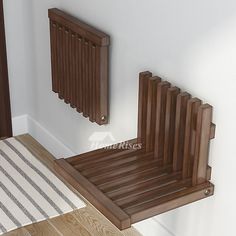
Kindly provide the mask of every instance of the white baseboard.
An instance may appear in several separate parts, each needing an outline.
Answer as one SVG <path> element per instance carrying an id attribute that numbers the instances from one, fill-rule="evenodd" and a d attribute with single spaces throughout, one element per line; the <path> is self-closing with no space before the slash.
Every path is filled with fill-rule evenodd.
<path id="1" fill-rule="evenodd" d="M 13 132 L 14 136 L 20 135 L 23 134 L 28 133 L 47 149 L 50 152 L 57 158 L 61 158 L 64 157 L 64 158 L 73 156 L 76 154 L 71 150 L 57 138 L 38 122 L 29 116 L 27 115 L 17 117 L 13 118 Z"/>
<path id="2" fill-rule="evenodd" d="M 71 150 L 57 138 L 44 127 L 38 122 L 29 116 L 28 117 L 28 122 L 29 134 L 34 138 L 41 144 L 50 152 L 57 158 L 63 158 L 70 157 L 75 155 L 75 153 Z"/>
<path id="3" fill-rule="evenodd" d="M 171 232 L 163 225 L 160 222 L 153 218 L 151 218 L 140 222 L 133 225 L 143 236 L 176 236 Z"/>
<path id="4" fill-rule="evenodd" d="M 13 136 L 15 136 L 23 134 L 28 133 L 28 116 L 26 115 L 22 115 L 20 116 L 14 117 L 12 120 Z"/>
<path id="5" fill-rule="evenodd" d="M 76 154 L 71 150 L 56 137 L 51 133 L 42 125 L 31 117 L 27 115 L 23 115 L 18 117 L 13 118 L 13 132 L 14 136 L 23 134 L 28 133 L 46 148 L 50 152 L 57 158 L 74 156 Z M 150 219 L 137 223 L 133 225 L 143 236 L 176 236 L 170 232 L 167 228 L 154 218 L 150 218 Z"/>

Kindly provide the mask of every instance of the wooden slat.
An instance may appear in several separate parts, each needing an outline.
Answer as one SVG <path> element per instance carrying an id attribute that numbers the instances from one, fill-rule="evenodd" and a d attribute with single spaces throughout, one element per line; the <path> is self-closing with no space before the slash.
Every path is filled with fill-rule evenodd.
<path id="1" fill-rule="evenodd" d="M 150 155 L 146 154 L 142 155 L 140 155 L 140 158 L 129 162 L 125 162 L 120 164 L 114 165 L 107 167 L 102 168 L 98 168 L 97 171 L 89 171 L 85 170 L 81 172 L 84 175 L 89 178 L 91 177 L 91 178 L 96 176 L 97 177 L 103 175 L 105 175 L 111 173 L 117 172 L 118 169 L 122 171 L 126 169 L 131 169 L 139 167 L 143 165 L 143 164 L 147 164 L 150 161 L 152 161 L 152 158 L 150 158 Z"/>
<path id="2" fill-rule="evenodd" d="M 82 171 L 86 170 L 91 171 L 96 171 L 96 169 L 109 167 L 119 165 L 121 164 L 130 162 L 134 160 L 138 160 L 142 158 L 139 154 L 141 153 L 138 151 L 134 151 L 132 152 L 128 150 L 126 151 L 124 151 L 126 150 L 115 153 L 112 153 L 105 156 L 105 155 L 99 158 L 101 160 L 95 160 L 90 162 L 92 163 L 87 162 L 85 163 L 81 163 L 75 166 L 77 168 Z"/>
<path id="3" fill-rule="evenodd" d="M 82 36 L 88 40 L 93 42 L 98 45 L 102 46 L 106 46 L 109 45 L 110 38 L 108 35 L 101 31 L 93 27 L 62 11 L 58 9 L 54 8 L 48 10 L 48 12 L 49 18 L 65 26 L 78 33 Z"/>
<path id="4" fill-rule="evenodd" d="M 156 101 L 157 84 L 161 82 L 161 78 L 155 76 L 148 79 L 148 91 L 147 100 L 148 98 L 147 105 L 147 118 L 146 125 L 147 123 L 146 132 L 146 152 L 153 152 L 154 150 L 154 143 L 156 116 Z"/>
<path id="5" fill-rule="evenodd" d="M 77 80 L 77 94 L 76 92 L 77 100 L 77 111 L 81 113 L 83 109 L 83 75 L 82 71 L 83 67 L 82 68 L 83 59 L 82 55 L 83 57 L 82 49 L 83 51 L 82 43 L 82 39 L 78 34 L 77 37 L 76 45 L 77 49 L 77 70 L 76 74 Z"/>
<path id="6" fill-rule="evenodd" d="M 176 115 L 175 130 L 175 134 L 173 160 L 173 171 L 179 171 L 181 170 L 183 165 L 184 145 L 185 130 L 186 118 L 187 103 L 190 98 L 190 96 L 188 93 L 184 92 L 185 93 L 181 93 L 177 96 Z"/>
<path id="7" fill-rule="evenodd" d="M 181 181 L 174 181 L 164 186 L 156 186 L 156 188 L 149 191 L 150 190 L 146 191 L 140 193 L 136 192 L 136 195 L 132 196 L 132 195 L 122 199 L 119 199 L 115 201 L 114 202 L 123 209 L 125 209 L 125 211 L 130 208 L 134 208 L 136 206 L 146 204 L 153 201 L 154 200 L 162 197 L 165 196 L 165 197 L 175 192 L 178 192 L 190 186 L 191 184 L 191 180 L 183 180 Z"/>
<path id="8" fill-rule="evenodd" d="M 95 121 L 96 121 L 96 45 L 92 45 L 92 105 L 93 103 L 92 112 L 92 120 Z"/>
<path id="9" fill-rule="evenodd" d="M 99 123 L 101 119 L 100 104 L 101 93 L 100 90 L 101 86 L 99 78 L 101 71 L 101 67 L 100 69 L 99 63 L 101 56 L 101 52 L 100 47 L 96 47 L 96 52 L 95 59 L 96 63 L 95 72 L 96 79 L 94 80 L 96 81 L 95 86 L 95 94 L 96 102 L 95 106 L 96 112 L 96 122 Z"/>
<path id="10" fill-rule="evenodd" d="M 165 121 L 166 105 L 166 101 L 167 91 L 171 84 L 166 81 L 163 81 L 158 84 L 157 90 L 156 117 L 155 137 L 154 157 L 154 158 L 163 160 L 164 150 L 164 144 L 165 126 Z"/>
<path id="11" fill-rule="evenodd" d="M 211 132 L 212 112 L 212 108 L 213 107 L 208 104 L 204 104 L 199 107 L 198 112 L 197 118 L 196 135 L 195 149 L 194 160 L 193 174 L 192 181 L 193 185 L 201 184 L 205 182 L 207 179 L 208 156 L 209 150 L 209 143 L 211 136 Z"/>
<path id="12" fill-rule="evenodd" d="M 109 175 L 102 178 L 98 178 L 90 179 L 93 183 L 97 185 L 101 185 L 105 183 L 114 182 L 112 183 L 117 182 L 117 180 L 125 179 L 126 181 L 129 179 L 134 179 L 138 176 L 142 174 L 144 172 L 152 171 L 154 168 L 157 172 L 158 170 L 158 169 L 157 165 L 161 163 L 159 161 L 156 161 L 148 163 L 145 165 L 140 167 L 133 170 L 131 170 L 124 172 L 124 171 L 121 173 L 117 175 L 118 174 L 114 173 L 113 176 Z"/>
<path id="13" fill-rule="evenodd" d="M 128 213 L 127 214 L 131 215 L 131 223 L 135 223 L 141 220 L 143 220 L 154 216 L 170 210 L 175 209 L 177 208 L 193 202 L 210 196 L 213 195 L 214 190 L 214 186 L 210 183 L 208 182 L 203 184 L 188 188 L 179 192 L 171 194 L 167 196 L 163 196 L 162 198 L 156 199 L 148 203 L 124 210 Z M 210 190 L 208 195 L 205 194 L 206 190 Z"/>
<path id="14" fill-rule="evenodd" d="M 135 171 L 144 170 L 148 168 L 159 164 L 159 161 L 157 160 L 152 160 L 147 157 L 147 161 L 142 161 L 132 164 L 134 165 L 130 165 L 122 167 L 121 167 L 115 171 L 114 170 L 114 169 L 106 173 L 96 173 L 96 175 L 94 176 L 89 176 L 90 181 L 94 182 L 98 182 L 97 181 L 111 178 L 111 177 L 123 175 L 132 171 Z"/>
<path id="15" fill-rule="evenodd" d="M 164 145 L 164 157 L 163 164 L 165 165 L 169 164 L 173 162 L 174 142 L 175 127 L 176 109 L 176 104 L 177 96 L 180 92 L 180 89 L 176 87 L 172 87 L 167 90 L 166 112 L 165 122 L 165 126 Z"/>
<path id="16" fill-rule="evenodd" d="M 118 228 L 122 229 L 129 228 L 131 224 L 130 223 L 130 217 L 115 204 L 99 190 L 90 182 L 85 178 L 77 171 L 63 159 L 61 159 L 56 161 L 55 166 L 58 172 L 75 188 L 90 201 L 93 205 L 113 222 Z"/>
<path id="17" fill-rule="evenodd" d="M 51 62 L 52 72 L 52 90 L 57 93 L 59 92 L 58 87 L 58 79 L 57 58 L 58 58 L 57 51 L 57 26 L 55 22 L 51 21 L 50 22 L 50 26 L 51 44 L 51 58 L 52 64 Z"/>
<path id="18" fill-rule="evenodd" d="M 88 79 L 88 56 L 89 58 L 88 51 L 88 43 L 87 41 L 83 39 L 82 43 L 83 47 L 83 54 L 82 69 L 83 74 L 82 78 L 83 82 L 83 106 L 82 111 L 83 109 L 83 115 L 84 117 L 88 117 L 89 116 L 88 112 L 89 100 L 89 96 Z"/>
<path id="19" fill-rule="evenodd" d="M 188 101 L 187 106 L 186 122 L 185 129 L 185 136 L 184 149 L 183 168 L 183 178 L 187 178 L 191 176 L 192 176 L 193 164 L 193 159 L 195 148 L 195 143 L 196 127 L 197 115 L 198 109 L 201 104 L 200 100 L 196 98 L 193 98 Z"/>
<path id="20" fill-rule="evenodd" d="M 138 116 L 138 143 L 141 143 L 142 145 L 142 149 L 145 150 L 146 140 L 146 131 L 147 127 L 146 123 L 147 115 L 147 101 L 148 83 L 148 79 L 153 76 L 152 75 L 150 72 L 146 71 L 139 74 L 139 89 Z"/>
<path id="21" fill-rule="evenodd" d="M 97 183 L 98 188 L 102 190 L 104 192 L 112 192 L 124 187 L 124 188 L 129 186 L 132 185 L 140 183 L 165 175 L 170 172 L 171 169 L 172 171 L 172 166 L 167 166 L 160 168 L 158 168 L 154 166 L 151 167 L 151 168 L 134 173 L 129 173 L 131 174 L 124 175 L 121 177 L 110 179 L 105 182 L 101 183 Z"/>
<path id="22" fill-rule="evenodd" d="M 135 153 L 138 152 L 133 149 L 126 149 L 124 150 L 120 149 L 122 150 L 118 150 L 115 152 L 110 152 L 106 154 L 102 154 L 96 158 L 96 156 L 92 156 L 90 157 L 86 160 L 82 160 L 76 163 L 79 163 L 75 165 L 73 165 L 77 168 L 82 170 L 87 169 L 93 166 L 98 164 L 103 163 L 104 166 L 105 164 L 105 162 L 108 161 L 117 160 L 115 159 L 123 158 L 124 155 L 133 154 L 135 155 Z"/>
<path id="23" fill-rule="evenodd" d="M 90 93 L 89 106 L 89 119 L 91 122 L 95 122 L 94 104 L 95 103 L 94 94 L 94 85 L 95 79 L 94 81 L 95 73 L 94 59 L 95 55 L 95 48 L 91 42 L 89 42 L 89 70 L 88 68 L 89 76 L 89 89 Z"/>
<path id="24" fill-rule="evenodd" d="M 73 94 L 72 96 L 73 90 L 72 92 L 73 88 L 73 82 L 74 84 L 73 77 L 73 59 L 72 61 L 73 56 L 72 39 L 72 34 L 71 30 L 67 31 L 69 32 L 68 37 L 68 64 L 69 62 L 68 67 L 68 82 L 67 80 L 68 84 L 67 86 L 68 90 L 68 100 L 70 104 L 70 105 L 73 109 Z"/>
<path id="25" fill-rule="evenodd" d="M 162 186 L 166 185 L 171 182 L 175 182 L 181 178 L 181 174 L 180 172 L 176 172 L 172 174 L 167 174 L 159 176 L 155 177 L 157 178 L 145 179 L 147 180 L 140 183 L 133 182 L 133 184 L 122 188 L 118 188 L 117 191 L 110 192 L 106 192 L 106 195 L 112 199 L 113 200 L 118 200 L 133 196 L 152 190 L 159 188 Z"/>
<path id="26" fill-rule="evenodd" d="M 88 167 L 89 168 L 85 167 L 81 168 L 78 164 L 78 167 L 76 167 L 86 175 L 90 175 L 96 172 L 107 171 L 108 171 L 113 168 L 118 168 L 125 164 L 131 164 L 134 162 L 144 159 L 144 158 L 149 156 L 149 154 L 146 154 L 142 155 L 134 153 L 134 155 L 127 154 L 123 155 L 120 156 L 116 158 L 112 158 L 111 160 L 104 161 L 97 163 L 96 162 L 96 167 L 94 164 Z"/>
<path id="27" fill-rule="evenodd" d="M 58 25 L 58 45 L 57 45 L 59 57 L 58 58 L 58 63 L 59 73 L 58 71 L 59 77 L 59 91 L 58 95 L 60 99 L 63 99 L 64 95 L 64 48 L 63 46 L 64 44 L 63 29 L 61 25 Z"/>
<path id="28" fill-rule="evenodd" d="M 89 158 L 91 162 L 91 158 L 95 159 L 94 160 L 103 156 L 106 155 L 106 156 L 112 154 L 122 152 L 132 152 L 135 150 L 133 149 L 109 149 L 110 148 L 106 147 L 95 150 L 88 152 L 72 157 L 71 157 L 68 159 L 67 159 L 69 163 L 73 164 L 71 165 L 77 165 L 75 164 L 81 163 L 85 161 L 85 163 L 88 159 Z M 131 144 L 131 145 L 137 143 L 137 139 L 134 139 L 126 141 L 126 143 Z"/>
<path id="29" fill-rule="evenodd" d="M 71 78 L 72 76 L 71 93 L 71 104 L 72 108 L 76 108 L 76 97 L 77 89 L 76 91 L 77 86 L 76 69 L 77 65 L 78 67 L 76 56 L 77 52 L 76 43 L 76 36 L 74 32 L 72 32 L 71 35 L 71 46 L 72 44 L 71 51 L 71 59 L 72 73 Z"/>
<path id="30" fill-rule="evenodd" d="M 69 73 L 70 75 L 69 66 L 69 30 L 66 28 L 65 27 L 63 31 L 64 39 L 64 71 L 64 79 L 63 77 L 64 83 L 64 100 L 67 105 L 70 101 L 69 100 L 69 78 L 70 80 Z"/>
<path id="31" fill-rule="evenodd" d="M 104 47 L 103 45 L 100 50 L 100 75 L 99 73 L 100 81 L 100 107 L 99 105 L 100 111 L 100 120 L 98 124 L 100 125 L 107 124 L 108 122 L 109 111 L 108 96 L 109 83 L 108 82 L 108 75 L 109 71 L 108 70 L 109 66 L 108 47 Z"/>

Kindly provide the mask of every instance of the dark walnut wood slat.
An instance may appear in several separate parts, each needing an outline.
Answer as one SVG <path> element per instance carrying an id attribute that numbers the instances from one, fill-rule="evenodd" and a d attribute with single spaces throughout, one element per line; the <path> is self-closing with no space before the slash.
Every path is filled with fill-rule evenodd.
<path id="1" fill-rule="evenodd" d="M 139 221 L 213 195 L 214 187 L 209 181 L 211 177 L 211 169 L 208 165 L 209 142 L 215 137 L 215 126 L 212 122 L 212 107 L 207 104 L 202 104 L 201 100 L 194 98 L 189 94 L 172 85 L 166 81 L 162 82 L 159 77 L 154 76 L 149 72 L 141 72 L 139 78 L 138 134 L 136 139 L 127 141 L 131 144 L 142 144 L 142 148 L 138 150 L 132 149 L 112 149 L 104 148 L 79 155 L 65 160 L 61 159 L 55 162 L 55 167 L 72 185 L 113 223 L 120 229 L 124 229 Z"/>
<path id="2" fill-rule="evenodd" d="M 172 167 L 168 166 L 162 168 L 158 168 L 155 166 L 153 166 L 149 168 L 145 168 L 144 170 L 140 170 L 135 172 L 131 172 L 124 175 L 112 178 L 106 180 L 106 182 L 103 181 L 103 182 L 96 183 L 99 189 L 100 189 L 105 192 L 116 190 L 120 188 L 134 184 L 145 181 L 148 179 L 158 178 L 159 176 L 164 175 L 170 171 Z"/>
<path id="3" fill-rule="evenodd" d="M 59 98 L 62 99 L 73 108 L 74 108 L 85 117 L 87 117 L 91 122 L 95 122 L 100 125 L 107 124 L 109 115 L 108 106 L 108 62 L 110 38 L 109 36 L 101 31 L 90 26 L 58 9 L 53 8 L 48 10 L 48 15 L 50 19 L 51 58 L 52 76 L 52 90 L 59 95 Z"/>

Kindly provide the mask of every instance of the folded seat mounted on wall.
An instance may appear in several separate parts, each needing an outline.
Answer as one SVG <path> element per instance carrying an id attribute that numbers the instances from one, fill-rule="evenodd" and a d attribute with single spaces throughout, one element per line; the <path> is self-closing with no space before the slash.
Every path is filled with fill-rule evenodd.
<path id="1" fill-rule="evenodd" d="M 95 122 L 100 125 L 108 124 L 109 115 L 108 104 L 108 63 L 109 45 L 110 37 L 101 31 L 55 8 L 49 9 L 50 27 L 51 49 L 52 81 L 52 90 L 56 93 L 58 93 L 59 98 L 64 100 L 68 104 L 75 109 L 85 117 L 88 117 L 91 122 Z"/>

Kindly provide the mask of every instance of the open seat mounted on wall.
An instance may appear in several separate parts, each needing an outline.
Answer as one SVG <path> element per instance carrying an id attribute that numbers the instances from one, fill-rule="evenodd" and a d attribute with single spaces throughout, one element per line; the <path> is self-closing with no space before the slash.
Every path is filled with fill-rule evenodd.
<path id="1" fill-rule="evenodd" d="M 148 72 L 141 72 L 139 82 L 138 135 L 136 139 L 127 141 L 127 145 L 116 145 L 127 149 L 100 149 L 66 159 L 60 159 L 55 162 L 55 167 L 60 174 L 113 223 L 120 229 L 124 229 L 139 221 L 213 195 L 214 187 L 210 182 L 211 169 L 208 165 L 209 142 L 215 136 L 215 126 L 212 122 L 212 106 L 203 103 L 197 98 L 193 98 L 187 92 L 181 92 L 179 88 L 171 86 L 170 82 L 164 81 Z M 141 148 L 137 149 L 141 143 Z"/>

